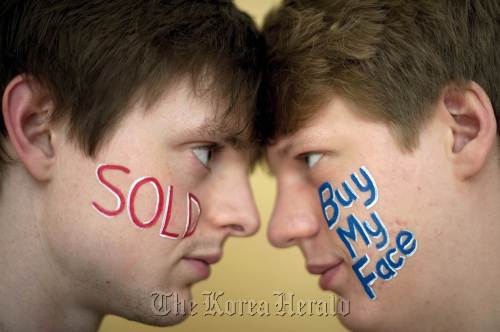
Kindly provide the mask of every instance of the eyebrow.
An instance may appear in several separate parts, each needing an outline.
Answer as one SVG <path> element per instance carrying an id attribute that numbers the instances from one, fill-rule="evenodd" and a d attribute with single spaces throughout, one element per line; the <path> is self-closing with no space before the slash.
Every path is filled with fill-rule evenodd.
<path id="1" fill-rule="evenodd" d="M 281 145 L 283 146 L 276 147 L 275 155 L 276 153 L 280 159 L 281 158 L 290 157 L 290 152 L 293 148 L 302 144 L 306 141 L 310 141 L 314 139 L 312 135 L 306 134 L 298 135 L 298 139 L 296 134 L 294 134 L 295 138 L 294 139 L 290 139 L 286 142 Z M 271 175 L 276 175 L 271 165 L 270 160 L 266 152 L 264 159 L 268 166 Z"/>
<path id="2" fill-rule="evenodd" d="M 316 132 L 312 133 L 308 131 L 304 132 L 298 132 L 292 135 L 294 137 L 283 144 L 282 146 L 278 147 L 276 152 L 279 156 L 284 157 L 288 157 L 294 148 L 303 146 L 307 142 L 318 142 L 318 136 Z"/>
<path id="3" fill-rule="evenodd" d="M 221 141 L 239 150 L 243 150 L 251 146 L 250 140 L 243 135 L 243 131 L 239 131 L 234 128 L 230 128 L 221 121 L 213 121 L 209 120 L 196 127 L 191 129 L 188 129 L 187 132 L 192 132 L 201 137 L 213 138 L 215 140 Z M 230 130 L 228 133 L 228 128 Z"/>

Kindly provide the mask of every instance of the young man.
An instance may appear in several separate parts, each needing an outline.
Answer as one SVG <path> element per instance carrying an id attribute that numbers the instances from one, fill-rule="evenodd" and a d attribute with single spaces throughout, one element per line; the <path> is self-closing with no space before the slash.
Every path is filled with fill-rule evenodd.
<path id="1" fill-rule="evenodd" d="M 249 186 L 248 175 L 253 150 L 250 141 L 256 92 L 261 76 L 261 40 L 252 21 L 229 1 L 159 1 L 98 0 L 88 1 L 4 1 L 0 8 L 0 80 L 2 95 L 2 189 L 0 199 L 0 261 L 0 331 L 96 331 L 103 316 L 109 313 L 153 325 L 169 325 L 182 321 L 190 311 L 187 304 L 185 314 L 174 306 L 191 298 L 190 285 L 208 277 L 211 265 L 221 259 L 223 242 L 230 236 L 249 236 L 257 231 L 259 220 Z M 156 315 L 152 307 L 154 292 L 168 293 L 168 314 Z"/>
<path id="2" fill-rule="evenodd" d="M 500 116 L 500 53 L 497 47 L 500 41 L 500 2 L 492 0 L 464 1 L 312 1 L 290 0 L 268 15 L 264 29 L 268 50 L 267 86 L 260 121 L 271 124 L 265 134 L 268 140 L 267 160 L 278 182 L 278 194 L 268 233 L 270 241 L 277 247 L 299 246 L 305 258 L 308 272 L 319 275 L 320 288 L 334 292 L 351 301 L 351 314 L 340 318 L 345 326 L 354 330 L 393 331 L 497 331 L 500 327 L 500 289 L 495 286 L 500 277 L 500 260 L 495 257 L 500 248 L 500 165 L 498 120 Z"/>

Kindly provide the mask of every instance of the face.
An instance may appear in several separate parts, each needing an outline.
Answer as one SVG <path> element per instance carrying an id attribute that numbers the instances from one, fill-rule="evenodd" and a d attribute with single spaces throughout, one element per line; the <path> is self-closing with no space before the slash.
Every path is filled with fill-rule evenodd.
<path id="1" fill-rule="evenodd" d="M 469 191 L 456 180 L 445 152 L 451 137 L 438 111 L 421 132 L 419 146 L 412 152 L 403 152 L 386 124 L 361 117 L 360 110 L 340 96 L 335 96 L 297 132 L 281 138 L 266 151 L 269 165 L 277 180 L 278 194 L 268 232 L 271 243 L 278 247 L 298 246 L 304 255 L 307 271 L 319 275 L 320 288 L 337 293 L 351 302 L 350 314 L 340 318 L 345 325 L 356 330 L 400 330 L 406 324 L 424 324 L 429 321 L 435 324 L 451 319 L 445 308 L 465 300 L 457 286 L 474 289 L 485 277 L 478 279 L 463 262 L 485 263 L 487 259 L 469 245 L 481 240 L 481 230 L 473 225 L 471 212 L 481 196 Z"/>
<path id="2" fill-rule="evenodd" d="M 152 292 L 178 293 L 168 300 L 191 300 L 190 285 L 209 277 L 210 265 L 221 259 L 224 241 L 230 236 L 248 236 L 256 232 L 259 224 L 258 216 L 249 185 L 249 157 L 233 144 L 241 138 L 232 135 L 230 126 L 220 122 L 211 102 L 205 98 L 195 97 L 188 84 L 179 84 L 168 91 L 157 104 L 146 111 L 140 102 L 128 113 L 112 136 L 105 142 L 95 158 L 88 158 L 65 137 L 64 127 L 57 133 L 55 150 L 58 155 L 54 179 L 50 183 L 41 203 L 43 207 L 43 232 L 55 263 L 64 273 L 63 284 L 78 294 L 75 298 L 84 306 L 103 313 L 111 313 L 151 324 L 172 324 L 185 318 L 182 314 L 172 312 L 165 316 L 154 315 L 152 309 Z"/>

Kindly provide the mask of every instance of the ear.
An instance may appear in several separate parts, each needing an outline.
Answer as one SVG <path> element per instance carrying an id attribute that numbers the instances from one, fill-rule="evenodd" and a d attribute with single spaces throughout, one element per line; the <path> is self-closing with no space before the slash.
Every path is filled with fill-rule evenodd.
<path id="1" fill-rule="evenodd" d="M 448 124 L 452 133 L 452 138 L 447 147 L 452 161 L 454 165 L 455 173 L 460 179 L 465 180 L 479 173 L 487 161 L 489 153 L 495 146 L 497 131 L 497 125 L 494 111 L 490 100 L 488 96 L 481 86 L 474 82 L 471 82 L 462 87 L 451 85 L 444 88 L 442 95 L 443 104 L 447 112 Z"/>
<path id="2" fill-rule="evenodd" d="M 46 88 L 33 78 L 25 75 L 18 75 L 9 83 L 4 92 L 2 102 L 2 112 L 9 139 L 7 144 L 11 144 L 12 149 L 28 171 L 37 181 L 46 181 L 50 179 L 55 160 L 50 123 L 50 118 L 54 110 L 54 104 Z"/>

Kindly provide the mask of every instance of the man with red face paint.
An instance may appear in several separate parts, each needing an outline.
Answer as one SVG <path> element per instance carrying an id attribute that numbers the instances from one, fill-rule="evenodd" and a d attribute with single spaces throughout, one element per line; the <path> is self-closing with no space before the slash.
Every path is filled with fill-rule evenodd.
<path id="1" fill-rule="evenodd" d="M 261 40 L 250 18 L 227 1 L 141 1 L 117 0 L 83 1 L 4 1 L 0 6 L 0 82 L 2 91 L 0 228 L 0 330 L 31 331 L 96 330 L 105 314 L 109 313 L 152 325 L 170 325 L 182 321 L 188 314 L 153 315 L 150 296 L 154 292 L 176 293 L 176 301 L 191 299 L 190 285 L 208 277 L 211 265 L 221 259 L 224 241 L 230 236 L 249 236 L 257 231 L 260 223 L 247 178 L 252 162 L 252 115 L 261 74 Z"/>

